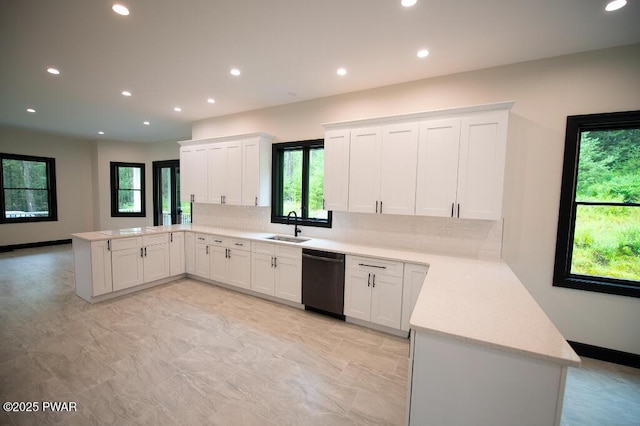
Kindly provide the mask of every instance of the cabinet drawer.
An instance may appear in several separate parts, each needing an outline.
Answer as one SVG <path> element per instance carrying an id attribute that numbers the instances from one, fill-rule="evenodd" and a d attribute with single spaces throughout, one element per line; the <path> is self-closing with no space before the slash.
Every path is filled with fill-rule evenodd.
<path id="1" fill-rule="evenodd" d="M 226 247 L 230 248 L 231 249 L 243 251 L 250 251 L 251 249 L 251 245 L 250 241 L 246 240 L 238 239 L 229 239 L 228 238 Z"/>
<path id="2" fill-rule="evenodd" d="M 354 271 L 373 272 L 390 276 L 403 277 L 403 263 L 401 262 L 391 261 L 375 258 L 356 256 L 347 256 L 346 263 L 347 268 Z"/>
<path id="3" fill-rule="evenodd" d="M 292 247 L 278 244 L 274 244 L 275 246 L 275 253 L 276 257 L 282 257 L 294 259 L 302 259 L 302 249 L 298 247 Z"/>
<path id="4" fill-rule="evenodd" d="M 148 246 L 161 244 L 168 243 L 169 239 L 169 234 L 167 233 L 162 233 L 160 234 L 144 235 L 142 238 L 143 244 L 144 246 Z"/>
<path id="5" fill-rule="evenodd" d="M 275 251 L 274 244 L 270 243 L 254 241 L 253 242 L 252 240 L 251 245 L 252 252 L 258 253 L 262 253 L 272 255 L 276 252 Z"/>
<path id="6" fill-rule="evenodd" d="M 214 236 L 209 236 L 208 241 L 209 244 L 213 246 L 226 247 L 228 246 L 228 238 L 217 235 L 212 235 Z"/>
<path id="7" fill-rule="evenodd" d="M 123 238 L 115 239 L 111 240 L 111 250 L 116 251 L 142 247 L 142 237 L 133 237 L 131 238 Z"/>

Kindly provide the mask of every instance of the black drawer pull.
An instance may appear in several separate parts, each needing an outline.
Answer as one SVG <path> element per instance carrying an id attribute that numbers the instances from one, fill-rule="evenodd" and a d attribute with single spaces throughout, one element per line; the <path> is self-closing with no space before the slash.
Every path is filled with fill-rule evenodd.
<path id="1" fill-rule="evenodd" d="M 359 266 L 370 267 L 382 269 L 387 269 L 387 267 L 385 266 L 372 265 L 368 264 L 360 263 L 358 264 Z"/>

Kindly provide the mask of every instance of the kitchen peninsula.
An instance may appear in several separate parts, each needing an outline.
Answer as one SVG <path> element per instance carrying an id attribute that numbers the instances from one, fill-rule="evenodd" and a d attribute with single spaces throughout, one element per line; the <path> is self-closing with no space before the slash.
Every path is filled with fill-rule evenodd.
<path id="1" fill-rule="evenodd" d="M 580 360 L 556 328 L 506 264 L 498 261 L 486 261 L 359 245 L 314 238 L 299 243 L 273 240 L 273 234 L 256 233 L 191 225 L 168 226 L 72 234 L 77 295 L 93 303 L 188 276 L 200 280 L 302 308 L 301 300 L 286 300 L 239 287 L 204 278 L 194 272 L 195 239 L 201 238 L 205 241 L 207 254 L 219 244 L 244 244 L 248 247 L 267 242 L 277 247 L 316 249 L 403 263 L 428 267 L 427 273 L 410 316 L 411 338 L 407 422 L 411 424 L 559 424 L 567 367 L 580 365 Z M 397 334 L 403 334 L 402 326 L 386 328 L 364 321 L 354 321 L 347 316 L 347 320 Z M 136 278 L 123 287 L 127 274 Z M 120 266 L 114 266 L 116 259 L 124 259 Z M 119 270 L 122 265 L 131 273 L 123 273 Z M 404 305 L 397 307 L 398 312 L 408 308 Z"/>

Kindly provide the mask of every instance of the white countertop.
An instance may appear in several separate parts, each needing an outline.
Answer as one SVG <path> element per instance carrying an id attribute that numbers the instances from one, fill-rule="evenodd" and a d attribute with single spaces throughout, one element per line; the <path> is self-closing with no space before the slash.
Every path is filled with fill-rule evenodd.
<path id="1" fill-rule="evenodd" d="M 430 333 L 565 365 L 578 366 L 580 359 L 509 267 L 502 261 L 487 261 L 360 245 L 322 239 L 312 238 L 304 243 L 271 242 L 321 250 L 429 265 L 428 273 L 410 320 L 411 327 L 419 332 Z M 161 232 L 189 231 L 262 241 L 274 234 L 190 225 L 172 225 L 112 231 L 102 231 L 71 234 L 75 238 L 91 241 L 129 237 Z"/>

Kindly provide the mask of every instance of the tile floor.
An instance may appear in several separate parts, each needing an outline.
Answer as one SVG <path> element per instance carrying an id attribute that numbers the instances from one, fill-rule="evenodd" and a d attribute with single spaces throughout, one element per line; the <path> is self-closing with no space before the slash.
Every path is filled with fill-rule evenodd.
<path id="1" fill-rule="evenodd" d="M 0 425 L 57 424 L 71 425 L 112 424 L 186 425 L 351 424 L 403 424 L 405 415 L 408 341 L 310 313 L 187 279 L 93 306 L 75 296 L 70 245 L 20 250 L 0 255 L 0 401 L 75 401 L 79 409 L 74 412 L 44 412 L 9 414 L 0 411 Z M 562 425 L 640 425 L 640 371 L 587 359 L 583 368 L 569 370 Z"/>

